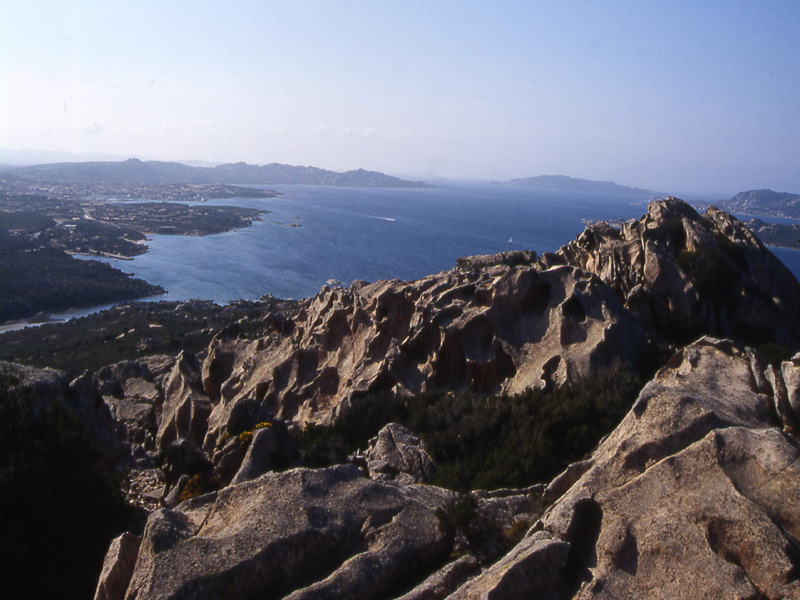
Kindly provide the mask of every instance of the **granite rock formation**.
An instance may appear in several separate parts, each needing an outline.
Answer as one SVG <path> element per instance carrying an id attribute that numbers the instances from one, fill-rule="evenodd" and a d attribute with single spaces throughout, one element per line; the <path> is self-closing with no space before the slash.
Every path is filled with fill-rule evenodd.
<path id="1" fill-rule="evenodd" d="M 617 362 L 635 370 L 658 353 L 708 332 L 754 345 L 766 340 L 794 348 L 800 343 L 800 285 L 742 224 L 728 214 L 710 208 L 703 217 L 685 203 L 670 198 L 650 204 L 647 214 L 616 229 L 606 224 L 590 225 L 573 243 L 540 258 L 530 250 L 459 259 L 456 268 L 409 283 L 395 280 L 323 288 L 318 295 L 302 302 L 296 315 L 271 314 L 268 335 L 246 340 L 234 322 L 215 337 L 202 360 L 188 354 L 115 364 L 99 371 L 90 383 L 97 388 L 115 420 L 119 437 L 133 446 L 133 456 L 146 472 L 134 474 L 141 496 L 161 497 L 172 491 L 182 475 L 210 474 L 224 484 L 249 478 L 275 464 L 290 465 L 294 454 L 283 433 L 267 444 L 267 433 L 261 435 L 240 475 L 249 448 L 241 441 L 261 423 L 276 423 L 273 433 L 309 423 L 329 423 L 359 396 L 383 392 L 413 394 L 435 390 L 514 394 L 532 387 L 558 386 L 603 370 Z M 800 401 L 785 394 L 777 404 L 779 411 Z M 582 465 L 575 465 L 562 481 L 580 476 Z M 268 445 L 274 449 L 270 458 L 262 451 Z M 796 427 L 788 415 L 787 427 Z"/>
<path id="2" fill-rule="evenodd" d="M 221 333 L 212 343 L 203 367 L 203 385 L 214 406 L 204 444 L 207 452 L 220 445 L 231 412 L 239 402 L 254 399 L 277 416 L 301 424 L 331 421 L 355 396 L 391 390 L 397 393 L 418 393 L 438 389 L 479 392 L 519 392 L 531 387 L 559 385 L 620 361 L 634 365 L 642 356 L 646 342 L 644 332 L 609 287 L 591 273 L 565 265 L 542 271 L 534 267 L 530 255 L 500 256 L 493 261 L 462 261 L 462 267 L 413 282 L 381 281 L 373 284 L 355 283 L 349 288 L 324 288 L 317 296 L 305 302 L 295 319 L 281 323 L 270 336 L 256 340 L 239 339 L 234 330 Z"/>
<path id="3" fill-rule="evenodd" d="M 372 481 L 363 477 L 353 465 L 318 470 L 298 469 L 266 475 L 180 504 L 175 510 L 159 510 L 150 515 L 125 598 L 200 599 L 211 598 L 280 598 L 292 592 L 290 598 L 374 598 L 403 587 L 408 576 L 442 562 L 450 550 L 433 513 L 452 493 L 432 486 L 403 486 Z"/>
<path id="4" fill-rule="evenodd" d="M 689 205 L 675 198 L 668 198 L 650 204 L 646 215 L 640 219 L 626 222 L 618 229 L 604 223 L 591 225 L 574 240 L 552 255 L 542 257 L 541 266 L 565 263 L 582 268 L 597 275 L 617 293 L 627 308 L 636 314 L 651 337 L 687 343 L 701 334 L 711 334 L 755 345 L 768 342 L 793 347 L 800 341 L 800 285 L 779 259 L 769 252 L 750 230 L 734 217 L 711 206 L 702 216 Z"/>
<path id="5" fill-rule="evenodd" d="M 436 467 L 433 460 L 425 448 L 424 443 L 405 427 L 395 423 L 390 423 L 380 430 L 377 436 L 371 440 L 364 456 L 370 477 L 377 480 L 393 480 L 405 483 L 429 483 L 433 478 Z"/>
<path id="6" fill-rule="evenodd" d="M 438 526 L 436 511 L 453 498 L 452 492 L 434 487 L 370 480 L 353 465 L 318 470 L 298 469 L 265 475 L 151 514 L 125 598 L 237 598 L 241 597 L 424 598 L 712 598 L 735 597 L 783 598 L 800 591 L 800 508 L 795 501 L 800 493 L 800 448 L 775 411 L 774 391 L 760 370 L 757 355 L 739 350 L 730 342 L 706 337 L 678 352 L 643 390 L 628 416 L 566 483 L 561 476 L 548 486 L 560 491 L 520 543 L 495 563 L 482 569 L 473 557 L 447 563 L 448 541 Z M 484 492 L 474 493 L 485 513 L 496 514 L 505 525 L 530 509 L 531 489 L 506 496 Z M 779 375 L 790 395 L 799 393 L 795 379 Z"/>
<path id="7" fill-rule="evenodd" d="M 549 508 L 525 538 L 512 552 L 457 591 L 452 598 L 783 598 L 800 592 L 800 508 L 794 500 L 800 492 L 800 449 L 795 439 L 786 433 L 773 405 L 773 390 L 767 389 L 750 356 L 727 341 L 705 338 L 679 352 L 642 391 L 630 413 L 581 468 L 583 472 Z"/>

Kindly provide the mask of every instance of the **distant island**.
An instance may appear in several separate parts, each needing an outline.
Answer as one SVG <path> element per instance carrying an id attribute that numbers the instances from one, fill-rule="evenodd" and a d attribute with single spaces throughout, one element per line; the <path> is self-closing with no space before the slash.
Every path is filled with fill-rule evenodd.
<path id="1" fill-rule="evenodd" d="M 795 218 L 800 218 L 800 194 L 784 192 L 778 192 L 768 189 L 742 191 L 730 199 L 720 203 L 727 211 L 755 215 L 764 215 Z"/>
<path id="2" fill-rule="evenodd" d="M 500 183 L 505 186 L 548 191 L 556 191 L 598 193 L 642 195 L 653 195 L 652 191 L 646 189 L 624 186 L 608 181 L 600 181 L 577 178 L 561 175 L 541 175 L 531 177 L 514 179 Z"/>
<path id="3" fill-rule="evenodd" d="M 760 219 L 755 218 L 749 220 L 744 223 L 765 245 L 776 247 L 782 247 L 796 249 L 800 248 L 800 224 L 789 225 L 764 222 Z"/>
<path id="4" fill-rule="evenodd" d="M 432 188 L 424 182 L 404 180 L 377 172 L 360 169 L 343 172 L 336 172 L 310 166 L 295 166 L 276 163 L 265 165 L 251 165 L 243 162 L 219 165 L 214 167 L 194 167 L 176 162 L 146 161 L 133 158 L 123 161 L 79 162 L 56 163 L 22 167 L 3 167 L 2 172 L 15 177 L 55 183 L 157 184 L 191 184 L 308 185 L 355 187 L 404 188 Z"/>

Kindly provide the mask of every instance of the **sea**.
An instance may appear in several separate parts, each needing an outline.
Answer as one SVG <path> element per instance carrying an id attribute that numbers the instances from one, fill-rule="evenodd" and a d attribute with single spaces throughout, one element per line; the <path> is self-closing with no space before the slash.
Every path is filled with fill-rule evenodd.
<path id="1" fill-rule="evenodd" d="M 148 252 L 131 260 L 102 259 L 123 271 L 165 288 L 168 292 L 151 300 L 209 299 L 221 304 L 240 299 L 257 299 L 267 294 L 282 298 L 302 298 L 316 294 L 323 285 L 390 279 L 412 280 L 454 267 L 458 257 L 527 249 L 540 253 L 554 251 L 576 237 L 590 221 L 638 218 L 646 213 L 649 196 L 529 190 L 489 184 L 475 185 L 445 185 L 430 189 L 385 189 L 308 186 L 269 186 L 282 194 L 274 198 L 214 200 L 207 204 L 241 206 L 270 211 L 250 227 L 211 236 L 150 235 Z M 796 275 L 800 275 L 800 251 L 778 248 L 772 249 Z M 62 319 L 86 314 L 107 306 L 75 310 L 53 317 Z"/>

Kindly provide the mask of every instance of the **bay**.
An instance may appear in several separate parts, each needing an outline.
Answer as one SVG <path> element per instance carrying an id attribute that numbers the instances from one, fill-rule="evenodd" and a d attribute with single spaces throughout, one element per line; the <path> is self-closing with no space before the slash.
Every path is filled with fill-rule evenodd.
<path id="1" fill-rule="evenodd" d="M 255 300 L 268 293 L 280 298 L 301 298 L 316 294 L 330 279 L 349 285 L 353 280 L 414 279 L 455 267 L 457 257 L 524 249 L 541 252 L 554 251 L 576 237 L 585 227 L 587 221 L 639 218 L 646 212 L 649 196 L 577 193 L 518 189 L 495 185 L 451 185 L 430 189 L 376 189 L 311 186 L 280 186 L 275 188 L 284 195 L 275 198 L 214 200 L 211 204 L 260 208 L 271 212 L 250 227 L 205 237 L 150 235 L 149 252 L 130 261 L 103 260 L 124 271 L 163 287 L 169 291 L 151 300 L 184 300 L 199 298 L 224 303 L 242 298 Z M 800 272 L 800 252 L 781 248 L 771 248 L 797 277 Z M 66 318 L 85 315 L 97 309 L 80 309 L 55 317 Z"/>
<path id="2" fill-rule="evenodd" d="M 586 220 L 636 218 L 646 212 L 646 196 L 546 192 L 509 188 L 497 185 L 442 186 L 431 190 L 342 188 L 310 186 L 276 187 L 284 196 L 267 199 L 230 199 L 212 204 L 261 208 L 271 212 L 250 227 L 218 235 L 201 237 L 150 235 L 149 252 L 130 261 L 106 260 L 122 270 L 169 290 L 160 300 L 209 299 L 221 303 L 242 298 L 255 299 L 267 293 L 281 298 L 300 298 L 316 294 L 329 279 L 348 284 L 357 279 L 371 281 L 394 278 L 410 280 L 455 267 L 457 257 L 522 249 L 553 252 L 584 230 Z"/>

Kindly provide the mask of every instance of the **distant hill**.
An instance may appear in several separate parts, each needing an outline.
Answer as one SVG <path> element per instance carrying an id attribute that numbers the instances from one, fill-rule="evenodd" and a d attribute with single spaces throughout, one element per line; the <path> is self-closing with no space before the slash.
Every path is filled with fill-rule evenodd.
<path id="1" fill-rule="evenodd" d="M 53 183 L 79 183 L 159 184 L 172 183 L 285 185 L 313 185 L 392 188 L 427 188 L 431 186 L 423 182 L 404 180 L 377 172 L 360 169 L 343 172 L 336 172 L 314 167 L 293 166 L 276 163 L 265 165 L 251 165 L 243 162 L 219 165 L 214 167 L 192 167 L 178 162 L 144 161 L 133 158 L 124 161 L 72 162 L 47 164 L 25 167 L 5 168 L 9 172 L 24 178 L 33 178 Z"/>
<path id="2" fill-rule="evenodd" d="M 549 191 L 549 190 L 575 192 L 624 194 L 651 195 L 653 191 L 625 186 L 608 181 L 599 181 L 576 178 L 560 175 L 541 175 L 531 177 L 514 179 L 501 183 L 506 186 Z"/>
<path id="3" fill-rule="evenodd" d="M 719 203 L 728 211 L 741 213 L 800 218 L 800 194 L 784 192 L 777 192 L 767 189 L 742 191 L 729 200 Z"/>

